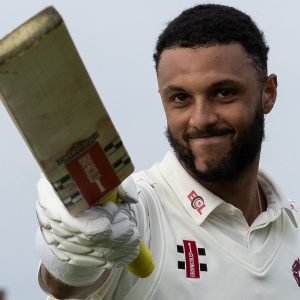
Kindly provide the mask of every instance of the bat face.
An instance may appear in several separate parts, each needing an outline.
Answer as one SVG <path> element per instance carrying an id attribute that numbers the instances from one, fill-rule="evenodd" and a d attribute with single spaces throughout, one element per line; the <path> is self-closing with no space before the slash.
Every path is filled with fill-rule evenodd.
<path id="1" fill-rule="evenodd" d="M 0 41 L 0 89 L 1 99 L 46 176 L 71 214 L 76 215 L 85 209 L 100 201 L 112 190 L 118 186 L 133 170 L 133 166 L 126 150 L 79 56 L 63 21 L 54 8 L 50 7 L 37 15 Z"/>
<path id="2" fill-rule="evenodd" d="M 62 201 L 71 214 L 76 215 L 87 208 L 95 204 L 108 199 L 117 186 L 129 175 L 133 172 L 133 166 L 126 150 L 92 83 L 61 18 L 54 8 L 49 7 L 37 15 L 0 41 L 0 93 L 1 99 L 40 166 Z M 142 278 L 149 276 L 154 268 L 154 263 L 150 252 L 144 244 L 140 243 L 138 256 L 128 267 L 129 271 Z"/>

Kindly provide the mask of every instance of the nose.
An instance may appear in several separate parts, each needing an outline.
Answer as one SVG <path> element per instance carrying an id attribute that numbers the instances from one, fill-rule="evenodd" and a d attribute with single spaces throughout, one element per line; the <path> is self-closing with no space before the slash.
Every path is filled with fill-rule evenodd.
<path id="1" fill-rule="evenodd" d="M 219 118 L 214 106 L 209 100 L 202 97 L 197 97 L 199 98 L 196 98 L 192 106 L 191 106 L 189 122 L 190 126 L 194 128 L 199 128 L 197 129 L 203 128 L 214 125 L 218 122 Z"/>

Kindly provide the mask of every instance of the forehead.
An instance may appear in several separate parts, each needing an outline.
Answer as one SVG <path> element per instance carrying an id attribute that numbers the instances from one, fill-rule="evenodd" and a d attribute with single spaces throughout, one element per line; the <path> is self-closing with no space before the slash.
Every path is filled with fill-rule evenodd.
<path id="1" fill-rule="evenodd" d="M 201 47 L 193 49 L 189 48 L 174 48 L 163 51 L 161 55 L 157 71 L 158 81 L 160 89 L 164 88 L 165 85 L 183 83 L 181 82 L 196 80 L 200 82 L 214 82 L 226 80 L 235 80 L 241 82 L 257 81 L 258 76 L 252 60 L 241 46 L 237 44 L 230 44 L 228 45 L 219 45 L 208 47 Z"/>

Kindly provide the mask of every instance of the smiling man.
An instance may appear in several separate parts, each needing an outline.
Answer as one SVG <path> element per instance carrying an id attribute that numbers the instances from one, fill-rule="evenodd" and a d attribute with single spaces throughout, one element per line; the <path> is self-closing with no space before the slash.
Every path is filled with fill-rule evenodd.
<path id="1" fill-rule="evenodd" d="M 233 41 L 225 45 L 217 45 L 208 47 L 204 44 L 197 45 L 193 48 L 171 48 L 164 51 L 159 59 L 157 69 L 159 88 L 168 122 L 167 136 L 178 158 L 186 170 L 200 183 L 223 199 L 241 209 L 249 225 L 260 212 L 260 205 L 265 207 L 265 201 L 263 195 L 259 204 L 256 177 L 262 140 L 264 136 L 264 114 L 269 113 L 272 108 L 276 98 L 276 75 L 267 76 L 259 73 L 252 60 L 242 46 Z M 245 194 L 250 196 L 247 201 L 239 201 Z"/>
<path id="2" fill-rule="evenodd" d="M 56 227 L 51 232 L 51 239 L 44 234 L 62 214 L 46 213 L 49 209 L 43 199 L 52 192 L 47 184 L 41 187 L 38 208 L 39 219 L 49 226 L 40 238 L 39 245 L 42 261 L 39 277 L 40 283 L 44 290 L 60 299 L 156 299 L 245 299 L 295 300 L 300 298 L 300 249 L 299 216 L 294 202 L 289 202 L 270 177 L 258 170 L 261 148 L 264 137 L 264 118 L 272 109 L 276 99 L 277 77 L 273 74 L 268 75 L 267 66 L 268 47 L 262 33 L 249 16 L 231 7 L 210 4 L 196 6 L 183 12 L 167 26 L 158 39 L 154 56 L 160 93 L 168 124 L 166 135 L 173 150 L 167 153 L 164 159 L 150 169 L 133 175 L 134 182 L 139 192 L 134 198 L 138 201 L 127 210 L 123 207 L 106 207 L 88 212 L 83 216 L 95 225 L 88 241 L 83 240 L 78 220 L 76 229 Z M 156 266 L 152 275 L 145 279 L 137 279 L 123 267 L 137 255 L 136 251 L 137 243 L 132 246 L 132 235 L 127 232 L 138 229 L 140 236 L 149 246 L 153 254 Z M 86 257 L 91 253 L 107 261 L 101 267 Z M 101 236 L 100 219 L 111 223 L 111 232 L 106 231 Z M 71 266 L 63 260 L 66 253 L 77 255 Z M 90 239 L 100 241 L 97 250 L 89 245 Z M 79 261 L 79 245 L 85 247 Z M 123 229 L 113 230 L 122 221 Z M 118 231 L 123 231 L 121 245 Z M 117 237 L 119 241 L 118 247 L 113 246 Z M 106 251 L 111 251 L 109 256 L 105 257 Z M 55 240 L 60 243 L 50 243 Z"/>

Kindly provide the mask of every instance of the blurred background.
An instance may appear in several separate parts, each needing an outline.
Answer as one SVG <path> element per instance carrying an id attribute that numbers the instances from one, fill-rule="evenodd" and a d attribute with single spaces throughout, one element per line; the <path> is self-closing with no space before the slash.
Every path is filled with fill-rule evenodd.
<path id="1" fill-rule="evenodd" d="M 161 159 L 168 148 L 164 135 L 165 119 L 157 89 L 156 77 L 153 65 L 152 54 L 157 37 L 168 21 L 177 15 L 184 9 L 204 1 L 175 0 L 153 1 L 140 0 L 122 1 L 71 0 L 57 1 L 32 0 L 22 1 L 12 0 L 6 1 L 0 0 L 1 13 L 0 24 L 0 37 L 4 36 L 32 16 L 47 6 L 54 5 L 63 17 L 81 56 L 135 164 L 137 170 L 147 168 Z M 275 108 L 267 118 L 266 135 L 262 157 L 261 167 L 266 170 L 279 182 L 285 192 L 292 198 L 297 200 L 298 189 L 300 152 L 299 127 L 300 99 L 298 99 L 300 46 L 299 37 L 300 20 L 299 16 L 300 2 L 289 0 L 282 1 L 270 0 L 211 1 L 234 6 L 250 14 L 264 32 L 270 47 L 269 72 L 279 74 L 279 94 Z M 5 298 L 0 296 L 0 300 L 44 299 L 45 295 L 38 286 L 36 276 L 38 265 L 38 258 L 35 248 L 35 233 L 37 225 L 34 205 L 36 197 L 36 183 L 40 176 L 40 169 L 31 154 L 1 103 L 0 104 L 0 183 L 1 199 L 0 236 L 1 240 L 0 255 L 0 290 L 5 291 Z"/>

